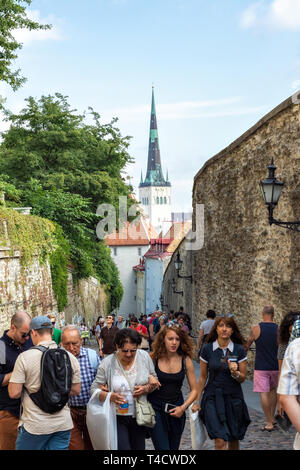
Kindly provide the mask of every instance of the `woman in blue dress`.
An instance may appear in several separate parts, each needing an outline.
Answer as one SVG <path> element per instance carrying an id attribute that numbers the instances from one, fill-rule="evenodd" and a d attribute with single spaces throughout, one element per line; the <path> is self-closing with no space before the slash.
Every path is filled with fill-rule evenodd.
<path id="1" fill-rule="evenodd" d="M 215 450 L 239 450 L 239 441 L 243 439 L 250 421 L 247 407 L 244 400 L 241 384 L 246 379 L 247 357 L 243 346 L 244 340 L 232 316 L 224 316 L 217 318 L 201 352 L 200 361 L 200 371 L 197 400 L 193 406 L 193 412 L 200 410 L 200 416 L 206 427 L 210 439 L 215 439 Z"/>

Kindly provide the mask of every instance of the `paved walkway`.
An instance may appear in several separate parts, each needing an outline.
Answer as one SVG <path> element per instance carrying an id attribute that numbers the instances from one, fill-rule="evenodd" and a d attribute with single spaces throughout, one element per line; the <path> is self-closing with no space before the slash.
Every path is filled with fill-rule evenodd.
<path id="1" fill-rule="evenodd" d="M 265 424 L 264 416 L 261 410 L 259 394 L 253 392 L 253 385 L 251 381 L 247 380 L 242 385 L 244 395 L 248 408 L 251 420 L 251 421 L 244 439 L 240 444 L 240 448 L 243 450 L 292 450 L 294 438 L 296 432 L 293 426 L 286 435 L 283 433 L 278 426 L 275 426 L 275 430 L 271 432 L 261 431 L 261 429 Z M 191 445 L 191 441 L 189 419 L 188 413 L 186 413 L 187 417 L 185 428 L 181 442 L 180 449 L 185 450 L 192 450 Z M 209 440 L 205 443 L 204 450 L 214 450 L 214 441 Z M 189 393 L 189 389 L 187 381 L 185 380 L 183 388 L 183 393 L 186 398 Z M 97 350 L 96 343 L 92 340 L 87 342 L 86 346 Z M 153 447 L 151 439 L 147 439 L 146 444 L 146 450 L 153 450 Z M 194 366 L 198 380 L 200 368 L 199 364 L 194 360 Z"/>

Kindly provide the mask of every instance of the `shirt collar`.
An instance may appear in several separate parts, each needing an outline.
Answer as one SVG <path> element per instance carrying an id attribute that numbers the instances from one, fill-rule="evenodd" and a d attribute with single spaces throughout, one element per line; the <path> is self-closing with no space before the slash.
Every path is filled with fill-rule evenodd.
<path id="1" fill-rule="evenodd" d="M 78 356 L 78 358 L 81 357 L 83 357 L 87 355 L 87 349 L 82 347 L 80 347 L 80 352 Z"/>
<path id="2" fill-rule="evenodd" d="M 219 348 L 222 349 L 219 344 L 218 341 L 219 340 L 217 340 L 213 342 L 213 351 L 214 351 Z M 230 352 L 233 352 L 234 346 L 233 342 L 231 341 L 230 341 L 227 347 L 227 350 L 228 348 Z"/>

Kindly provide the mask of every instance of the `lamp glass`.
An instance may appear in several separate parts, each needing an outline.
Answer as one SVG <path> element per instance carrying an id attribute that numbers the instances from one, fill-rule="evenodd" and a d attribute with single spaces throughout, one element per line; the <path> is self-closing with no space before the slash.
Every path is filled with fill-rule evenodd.
<path id="1" fill-rule="evenodd" d="M 178 252 L 177 257 L 174 264 L 175 264 L 175 268 L 178 272 L 180 270 L 183 262 L 182 261 L 180 258 L 180 256 Z"/>
<path id="2" fill-rule="evenodd" d="M 261 181 L 261 186 L 263 197 L 266 205 L 271 204 L 277 205 L 276 204 L 278 203 L 283 187 L 283 183 L 280 182 L 275 179 L 274 181 L 266 180 L 262 182 Z"/>

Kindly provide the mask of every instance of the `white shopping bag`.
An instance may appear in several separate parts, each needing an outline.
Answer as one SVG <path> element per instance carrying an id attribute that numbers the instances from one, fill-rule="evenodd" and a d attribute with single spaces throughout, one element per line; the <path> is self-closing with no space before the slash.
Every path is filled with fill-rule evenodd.
<path id="1" fill-rule="evenodd" d="M 208 438 L 208 435 L 205 427 L 201 419 L 200 418 L 199 413 L 197 410 L 194 414 L 192 411 L 192 406 L 190 406 L 189 409 L 189 418 L 191 434 L 192 448 L 194 450 L 200 450 L 203 446 L 205 442 Z"/>
<path id="2" fill-rule="evenodd" d="M 108 394 L 104 402 L 99 402 L 99 395 L 100 391 L 99 389 L 94 392 L 89 401 L 87 407 L 86 423 L 94 450 L 117 450 L 117 429 L 116 410 L 114 405 L 110 401 L 111 393 Z"/>

